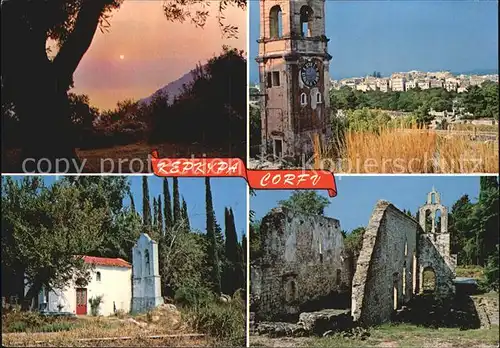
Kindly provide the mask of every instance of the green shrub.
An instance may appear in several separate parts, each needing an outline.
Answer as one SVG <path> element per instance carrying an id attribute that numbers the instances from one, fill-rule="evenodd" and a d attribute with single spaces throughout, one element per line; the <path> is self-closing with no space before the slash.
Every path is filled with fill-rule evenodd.
<path id="1" fill-rule="evenodd" d="M 215 295 L 209 290 L 205 288 L 197 287 L 189 287 L 185 286 L 178 289 L 175 293 L 174 299 L 175 303 L 182 306 L 191 307 L 195 307 L 204 306 L 215 301 Z"/>
<path id="2" fill-rule="evenodd" d="M 19 311 L 13 311 L 2 315 L 2 327 L 11 332 L 11 327 L 13 328 L 13 332 L 26 331 L 20 329 L 22 328 L 26 329 L 33 327 L 38 327 L 42 325 L 47 322 L 47 318 L 43 317 L 36 312 L 27 311 L 23 312 Z"/>
<path id="3" fill-rule="evenodd" d="M 186 321 L 196 330 L 204 333 L 215 339 L 221 344 L 231 346 L 245 346 L 245 313 L 239 301 L 234 302 L 236 303 L 231 302 L 222 304 L 212 303 L 202 306 L 190 308 L 184 313 Z"/>
<path id="4" fill-rule="evenodd" d="M 8 325 L 7 332 L 24 332 L 26 331 L 28 326 L 27 325 L 25 322 L 19 321 L 15 321 L 17 322 L 13 322 Z"/>
<path id="5" fill-rule="evenodd" d="M 98 296 L 90 298 L 89 302 L 91 307 L 91 315 L 93 316 L 97 316 L 99 315 L 99 311 L 100 305 L 102 302 L 102 296 Z"/>
<path id="6" fill-rule="evenodd" d="M 65 322 L 59 321 L 61 322 L 56 322 L 48 324 L 46 324 L 40 327 L 37 331 L 40 332 L 51 332 L 68 331 L 72 329 L 75 325 L 73 323 Z"/>
<path id="7" fill-rule="evenodd" d="M 2 332 L 50 332 L 65 331 L 69 330 L 75 326 L 75 323 L 70 321 L 66 318 L 45 317 L 36 312 L 10 312 L 10 313 L 2 315 Z"/>

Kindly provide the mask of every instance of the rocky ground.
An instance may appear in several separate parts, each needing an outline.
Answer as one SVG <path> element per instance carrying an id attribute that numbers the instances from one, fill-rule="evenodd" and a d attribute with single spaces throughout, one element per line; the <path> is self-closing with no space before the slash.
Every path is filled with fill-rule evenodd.
<path id="1" fill-rule="evenodd" d="M 328 309 L 315 312 L 309 312 L 301 313 L 297 323 L 278 322 L 257 322 L 251 314 L 251 331 L 250 342 L 251 346 L 277 347 L 417 347 L 441 348 L 499 347 L 499 305 L 498 292 L 483 294 L 459 299 L 460 306 L 453 302 L 448 304 L 450 308 L 443 303 L 438 309 L 435 303 L 424 297 L 414 304 L 417 308 L 401 310 L 395 318 L 399 323 L 388 324 L 372 328 L 363 328 L 355 326 L 352 322 L 349 310 Z"/>

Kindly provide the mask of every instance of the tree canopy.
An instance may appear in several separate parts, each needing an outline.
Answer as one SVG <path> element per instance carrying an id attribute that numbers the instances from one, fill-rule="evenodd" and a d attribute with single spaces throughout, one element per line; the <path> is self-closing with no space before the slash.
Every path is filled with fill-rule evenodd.
<path id="1" fill-rule="evenodd" d="M 331 203 L 327 198 L 320 195 L 314 190 L 295 190 L 292 194 L 288 199 L 279 201 L 279 205 L 292 210 L 303 213 L 317 215 L 324 215 L 324 209 Z"/>

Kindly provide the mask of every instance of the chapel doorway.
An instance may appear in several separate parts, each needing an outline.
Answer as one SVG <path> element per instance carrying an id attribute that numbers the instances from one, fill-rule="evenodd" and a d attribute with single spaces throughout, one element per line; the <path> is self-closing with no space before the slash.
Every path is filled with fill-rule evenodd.
<path id="1" fill-rule="evenodd" d="M 86 315 L 87 313 L 87 289 L 85 288 L 77 288 L 76 291 L 76 314 L 79 315 Z"/>

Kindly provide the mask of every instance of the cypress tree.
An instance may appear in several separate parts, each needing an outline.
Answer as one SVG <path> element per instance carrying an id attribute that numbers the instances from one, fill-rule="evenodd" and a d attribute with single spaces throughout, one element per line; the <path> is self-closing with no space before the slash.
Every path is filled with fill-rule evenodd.
<path id="1" fill-rule="evenodd" d="M 220 269 L 216 236 L 216 227 L 215 216 L 213 208 L 212 196 L 209 177 L 205 177 L 206 195 L 206 216 L 207 234 L 208 244 L 207 263 L 211 269 L 210 276 L 210 281 L 212 285 L 212 289 L 215 293 L 220 294 L 221 290 L 221 284 Z"/>
<path id="2" fill-rule="evenodd" d="M 245 269 L 244 256 L 244 251 L 241 244 L 238 241 L 233 210 L 232 212 L 232 208 L 229 208 L 229 217 L 230 229 L 232 237 L 234 248 L 234 253 L 232 253 L 232 257 L 234 257 L 235 273 L 235 286 L 233 292 L 239 288 L 243 288 L 244 282 L 244 274 Z"/>
<path id="3" fill-rule="evenodd" d="M 241 249 L 240 247 L 241 253 L 241 265 L 243 278 L 242 281 L 242 286 L 240 286 L 244 289 L 246 289 L 246 283 L 247 277 L 246 279 L 246 274 L 247 268 L 246 270 L 247 258 L 247 239 L 245 234 L 242 235 Z"/>
<path id="4" fill-rule="evenodd" d="M 158 226 L 158 220 L 157 222 L 158 212 L 158 207 L 156 197 L 153 197 L 153 208 L 152 225 L 153 229 L 156 230 Z"/>
<path id="5" fill-rule="evenodd" d="M 186 231 L 190 231 L 191 230 L 190 225 L 189 217 L 188 213 L 187 204 L 183 197 L 182 200 L 182 217 L 186 227 Z"/>
<path id="6" fill-rule="evenodd" d="M 136 209 L 133 195 L 130 193 L 129 195 L 131 203 L 130 204 L 131 211 L 132 213 L 136 213 Z"/>
<path id="7" fill-rule="evenodd" d="M 166 231 L 173 226 L 172 207 L 171 198 L 170 194 L 168 181 L 165 177 L 163 183 L 164 203 L 164 207 L 165 225 L 165 229 Z"/>
<path id="8" fill-rule="evenodd" d="M 178 182 L 178 178 L 174 176 L 173 181 L 173 220 L 174 224 L 178 224 L 182 218 L 181 213 L 180 199 Z"/>
<path id="9" fill-rule="evenodd" d="M 226 293 L 233 294 L 242 284 L 241 265 L 241 247 L 238 242 L 232 209 L 225 208 L 225 246 L 224 251 L 225 257 L 224 286 L 224 290 Z"/>
<path id="10" fill-rule="evenodd" d="M 247 257 L 247 239 L 245 234 L 243 234 L 242 237 L 241 250 L 242 248 L 242 260 L 244 264 L 245 265 L 246 265 Z"/>
<path id="11" fill-rule="evenodd" d="M 150 233 L 151 227 L 151 209 L 149 199 L 148 177 L 147 176 L 143 176 L 142 180 L 143 192 L 143 224 L 145 229 L 147 233 Z"/>
<path id="12" fill-rule="evenodd" d="M 164 232 L 163 215 L 162 208 L 161 195 L 158 195 L 157 203 L 158 207 L 158 215 L 157 219 L 158 225 L 158 229 L 160 236 L 164 236 Z"/>

